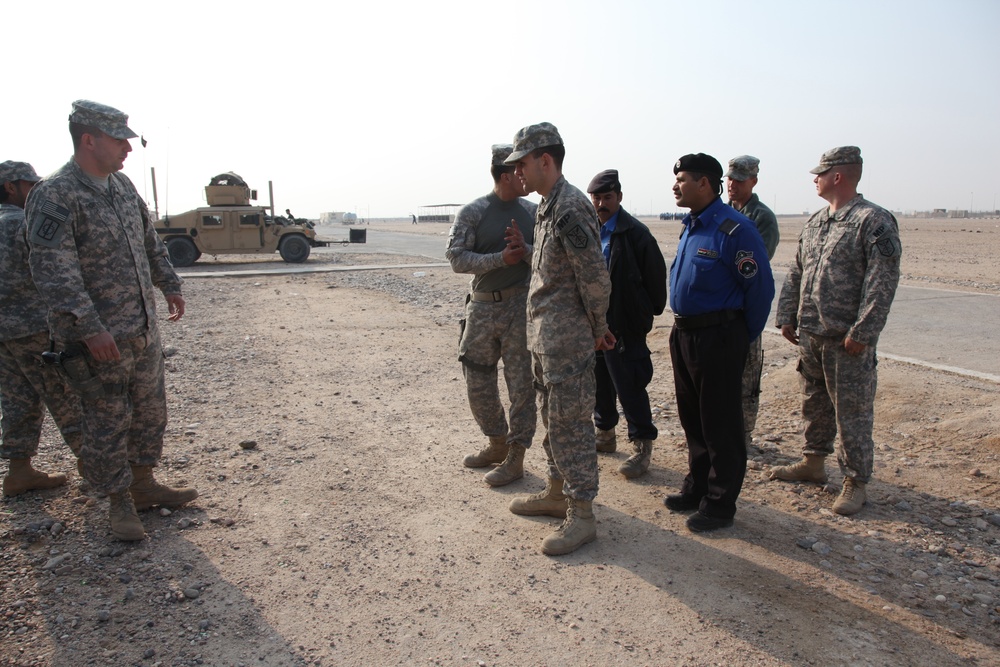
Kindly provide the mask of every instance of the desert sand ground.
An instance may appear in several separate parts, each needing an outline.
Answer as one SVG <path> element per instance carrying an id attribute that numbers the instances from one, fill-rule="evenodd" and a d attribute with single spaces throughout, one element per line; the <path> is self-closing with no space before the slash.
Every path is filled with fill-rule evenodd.
<path id="1" fill-rule="evenodd" d="M 557 521 L 517 517 L 506 510 L 511 496 L 543 487 L 544 470 L 540 446 L 529 450 L 524 480 L 492 490 L 460 460 L 483 442 L 467 408 L 455 345 L 467 278 L 445 269 L 398 268 L 380 271 L 187 280 L 188 311 L 181 323 L 163 323 L 170 419 L 160 478 L 199 487 L 201 498 L 175 513 L 143 512 L 149 538 L 137 544 L 116 543 L 108 534 L 106 502 L 81 491 L 70 454 L 47 423 L 38 464 L 71 475 L 68 487 L 4 500 L 0 513 L 0 665 L 1000 665 L 1000 385 L 883 359 L 876 409 L 876 473 L 869 506 L 854 518 L 839 517 L 829 511 L 842 477 L 834 470 L 828 487 L 764 481 L 768 467 L 795 459 L 802 444 L 794 349 L 779 336 L 766 333 L 762 406 L 735 528 L 704 536 L 693 535 L 661 504 L 687 471 L 683 435 L 675 415 L 667 340 L 672 317 L 660 316 L 650 337 L 656 374 L 650 389 L 660 431 L 649 475 L 628 482 L 614 472 L 628 452 L 600 456 L 601 490 L 597 502 L 599 540 L 566 557 L 545 558 L 538 546 Z M 904 282 L 999 294 L 1000 220 L 902 220 Z M 783 219 L 776 267 L 788 267 L 802 219 Z M 670 261 L 678 223 L 649 221 Z M 371 225 L 369 243 L 382 228 L 446 236 L 444 225 Z M 316 263 L 374 263 L 349 249 L 309 259 Z M 247 260 L 231 256 L 217 261 L 246 269 Z M 385 256 L 376 260 L 404 266 L 407 257 Z M 282 264 L 276 256 L 251 266 Z M 205 257 L 188 272 L 213 263 Z"/>

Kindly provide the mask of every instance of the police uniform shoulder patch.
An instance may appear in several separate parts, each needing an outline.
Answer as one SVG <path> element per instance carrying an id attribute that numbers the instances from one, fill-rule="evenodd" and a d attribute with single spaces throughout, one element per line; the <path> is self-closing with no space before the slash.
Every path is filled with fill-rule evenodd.
<path id="1" fill-rule="evenodd" d="M 740 223 L 730 219 L 727 219 L 719 225 L 719 230 L 728 236 L 732 236 L 740 226 Z"/>
<path id="2" fill-rule="evenodd" d="M 35 244 L 47 247 L 54 247 L 58 246 L 67 224 L 70 213 L 69 209 L 61 206 L 50 200 L 46 200 L 42 203 L 38 212 L 30 227 L 29 242 Z"/>
<path id="3" fill-rule="evenodd" d="M 752 278 L 758 273 L 758 266 L 752 251 L 741 250 L 737 252 L 735 259 L 736 266 L 738 271 L 743 278 L 748 279 Z"/>

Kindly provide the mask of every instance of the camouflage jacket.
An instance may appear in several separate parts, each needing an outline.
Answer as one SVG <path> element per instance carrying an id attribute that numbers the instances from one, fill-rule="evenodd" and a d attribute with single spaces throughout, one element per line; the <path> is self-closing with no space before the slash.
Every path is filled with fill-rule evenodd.
<path id="1" fill-rule="evenodd" d="M 46 307 L 32 282 L 28 262 L 28 248 L 25 231 L 25 214 L 21 208 L 10 204 L 1 204 L 0 209 L 0 314 L 0 341 L 8 341 L 38 333 L 47 329 L 46 318 Z"/>
<path id="2" fill-rule="evenodd" d="M 775 215 L 768 206 L 762 203 L 756 193 L 752 193 L 749 199 L 739 212 L 751 219 L 754 223 L 764 242 L 769 259 L 773 259 L 780 237 L 778 224 Z"/>
<path id="3" fill-rule="evenodd" d="M 445 254 L 455 272 L 476 274 L 471 282 L 471 289 L 479 291 L 496 291 L 528 284 L 530 270 L 529 257 L 511 267 L 504 263 L 502 253 L 506 246 L 505 234 L 512 218 L 516 221 L 529 248 L 533 242 L 534 220 L 538 206 L 527 200 L 519 198 L 508 202 L 503 201 L 492 192 L 462 207 L 458 212 L 450 232 L 448 246 Z"/>
<path id="4" fill-rule="evenodd" d="M 32 278 L 49 309 L 49 328 L 56 339 L 64 342 L 83 340 L 107 331 L 118 341 L 142 335 L 156 326 L 154 284 L 166 295 L 181 294 L 181 281 L 169 263 L 167 250 L 155 231 L 145 204 L 128 178 L 120 173 L 110 175 L 108 190 L 103 192 L 72 159 L 67 164 L 35 186 L 29 195 L 26 209 Z"/>
<path id="5" fill-rule="evenodd" d="M 611 285 L 600 241 L 598 220 L 593 205 L 583 193 L 561 177 L 538 207 L 535 230 L 535 242 L 532 255 L 532 272 L 528 295 L 527 324 L 529 350 L 541 354 L 564 354 L 567 350 L 592 352 L 596 340 L 608 331 L 606 321 Z"/>
<path id="6" fill-rule="evenodd" d="M 815 335 L 841 337 L 846 336 L 864 345 L 875 345 L 886 321 L 899 280 L 901 249 L 897 221 L 888 211 L 866 200 L 859 194 L 831 215 L 828 207 L 812 215 L 806 223 L 800 236 L 796 261 L 786 278 L 779 297 L 776 319 L 777 327 L 788 324 Z"/>

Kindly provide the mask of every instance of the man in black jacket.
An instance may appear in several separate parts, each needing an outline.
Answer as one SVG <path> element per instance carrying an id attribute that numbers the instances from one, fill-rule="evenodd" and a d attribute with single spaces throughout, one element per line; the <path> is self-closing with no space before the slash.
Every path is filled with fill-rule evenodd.
<path id="1" fill-rule="evenodd" d="M 621 208 L 622 194 L 617 170 L 606 170 L 594 177 L 588 188 L 600 222 L 602 248 L 609 270 L 612 288 L 607 317 L 609 328 L 618 341 L 614 349 L 598 352 L 595 368 L 597 385 L 594 415 L 598 452 L 612 452 L 616 450 L 615 428 L 619 420 L 616 400 L 620 402 L 628 424 L 628 437 L 633 446 L 633 454 L 618 469 L 627 478 L 637 478 L 648 470 L 653 442 L 657 436 L 657 428 L 653 425 L 647 387 L 652 378 L 653 368 L 645 337 L 652 327 L 654 317 L 663 313 L 667 298 L 666 266 L 663 256 L 649 229 Z"/>

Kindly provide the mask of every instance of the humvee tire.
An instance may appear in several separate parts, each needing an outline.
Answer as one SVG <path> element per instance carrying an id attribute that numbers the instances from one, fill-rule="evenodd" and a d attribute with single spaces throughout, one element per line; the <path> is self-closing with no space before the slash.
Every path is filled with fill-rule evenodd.
<path id="1" fill-rule="evenodd" d="M 279 253 L 283 260 L 289 263 L 302 263 L 309 257 L 311 249 L 309 242 L 302 236 L 296 235 L 286 237 L 280 242 L 279 249 Z"/>
<path id="2" fill-rule="evenodd" d="M 166 243 L 171 263 L 174 267 L 186 267 L 192 265 L 200 257 L 200 253 L 191 240 L 183 237 L 176 237 L 168 240 Z"/>

